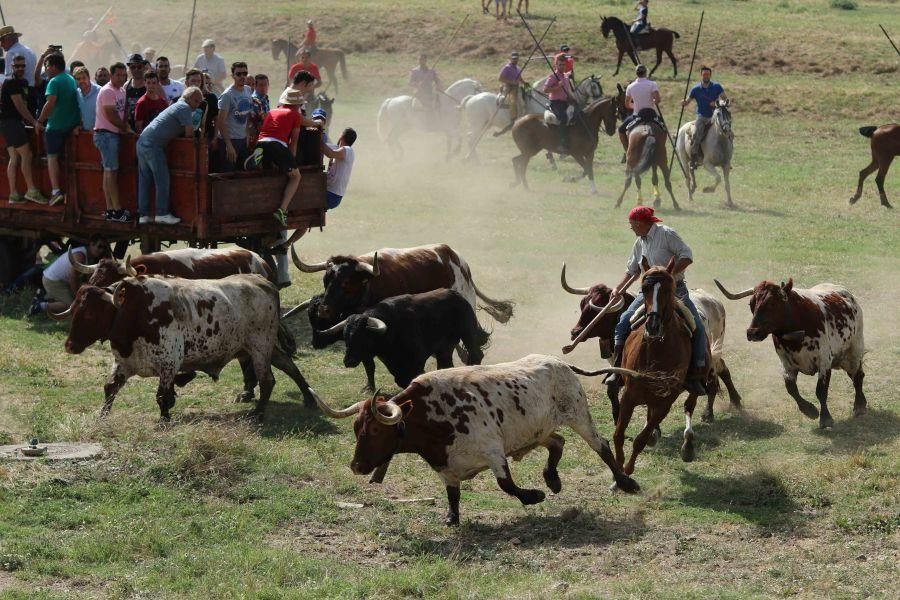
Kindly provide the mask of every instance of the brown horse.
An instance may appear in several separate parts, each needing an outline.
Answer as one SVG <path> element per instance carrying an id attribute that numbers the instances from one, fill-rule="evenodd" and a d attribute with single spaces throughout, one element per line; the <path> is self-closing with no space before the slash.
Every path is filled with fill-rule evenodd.
<path id="1" fill-rule="evenodd" d="M 567 178 L 567 181 L 577 181 L 588 176 L 592 193 L 598 193 L 594 180 L 593 169 L 593 158 L 599 139 L 599 129 L 602 122 L 607 135 L 612 136 L 616 130 L 617 111 L 622 101 L 613 97 L 602 97 L 590 104 L 574 118 L 574 124 L 568 126 L 568 154 L 584 169 L 580 176 Z M 522 183 L 528 191 L 526 176 L 527 166 L 531 158 L 542 150 L 559 153 L 560 136 L 559 127 L 545 125 L 543 114 L 530 114 L 518 119 L 512 129 L 512 136 L 519 150 L 520 154 L 512 159 L 516 179 L 512 186 Z"/>
<path id="2" fill-rule="evenodd" d="M 316 48 L 312 61 L 320 68 L 327 72 L 329 80 L 329 85 L 333 84 L 337 93 L 339 87 L 336 72 L 337 67 L 340 66 L 341 74 L 345 80 L 349 80 L 343 50 L 328 48 Z M 278 60 L 282 53 L 284 53 L 288 69 L 299 56 L 300 47 L 293 44 L 284 39 L 278 38 L 271 41 L 271 50 L 273 59 Z"/>
<path id="3" fill-rule="evenodd" d="M 654 200 L 654 207 L 659 207 L 661 203 L 657 187 L 658 183 L 657 169 L 662 170 L 665 186 L 671 197 L 675 209 L 680 211 L 680 207 L 675 198 L 670 179 L 670 173 L 667 162 L 667 134 L 657 123 L 648 124 L 644 123 L 633 127 L 628 134 L 628 148 L 626 152 L 626 177 L 625 184 L 615 206 L 620 206 L 634 178 L 638 191 L 638 204 L 643 204 L 643 198 L 641 192 L 641 174 L 652 167 L 652 180 Z"/>
<path id="4" fill-rule="evenodd" d="M 637 456 L 649 442 L 656 443 L 651 438 L 682 391 L 691 358 L 691 334 L 686 329 L 680 316 L 676 314 L 675 280 L 673 276 L 675 261 L 673 257 L 665 268 L 657 267 L 650 268 L 645 258 L 643 262 L 644 273 L 641 290 L 644 300 L 645 317 L 639 320 L 626 341 L 621 367 L 643 374 L 640 378 L 626 375 L 614 436 L 616 459 L 627 475 L 633 473 Z M 628 462 L 624 463 L 624 437 L 636 405 L 647 405 L 647 419 L 644 429 L 634 438 L 631 456 Z M 691 422 L 697 399 L 696 395 L 690 394 L 685 402 L 686 426 L 681 453 L 683 460 L 688 462 L 694 459 L 694 437 Z"/>
<path id="5" fill-rule="evenodd" d="M 859 172 L 858 186 L 855 195 L 848 200 L 851 205 L 858 201 L 862 194 L 863 182 L 869 175 L 877 170 L 876 181 L 882 205 L 888 208 L 893 208 L 888 201 L 884 188 L 884 183 L 887 172 L 894 158 L 900 154 L 900 124 L 887 124 L 880 127 L 873 126 L 861 127 L 859 130 L 862 135 L 871 139 L 870 145 L 872 156 L 872 160 L 870 164 Z"/>
<path id="6" fill-rule="evenodd" d="M 613 75 L 617 75 L 621 66 L 623 56 L 626 52 L 636 66 L 639 62 L 634 50 L 656 49 L 656 63 L 649 73 L 651 77 L 660 64 L 663 51 L 667 54 L 673 66 L 673 78 L 677 78 L 677 60 L 672 51 L 674 39 L 681 37 L 677 32 L 665 28 L 651 29 L 649 33 L 636 36 L 637 42 L 632 42 L 630 31 L 624 23 L 616 17 L 602 17 L 601 30 L 604 38 L 608 38 L 610 31 L 615 35 L 618 54 L 616 71 Z"/>

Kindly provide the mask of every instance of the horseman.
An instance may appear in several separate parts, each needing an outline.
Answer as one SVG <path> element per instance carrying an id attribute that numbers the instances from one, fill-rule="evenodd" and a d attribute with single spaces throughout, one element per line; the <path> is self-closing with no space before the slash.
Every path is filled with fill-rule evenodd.
<path id="1" fill-rule="evenodd" d="M 642 262 L 645 258 L 650 267 L 667 265 L 670 259 L 674 258 L 676 262 L 673 275 L 676 281 L 676 296 L 687 307 L 694 319 L 695 327 L 691 340 L 692 355 L 685 388 L 690 394 L 705 395 L 704 381 L 706 372 L 707 338 L 701 318 L 690 298 L 683 273 L 693 261 L 692 251 L 677 233 L 672 228 L 659 224 L 662 220 L 654 216 L 653 208 L 638 205 L 630 211 L 628 216 L 630 227 L 637 237 L 622 280 L 612 291 L 610 303 L 617 301 L 624 292 L 624 288 L 631 278 L 640 274 Z M 625 343 L 631 331 L 631 318 L 640 306 L 644 305 L 644 293 L 638 293 L 632 303 L 621 315 L 615 330 L 614 345 L 614 366 L 620 367 Z M 606 384 L 622 386 L 623 380 L 617 375 L 608 380 Z"/>
<path id="2" fill-rule="evenodd" d="M 502 84 L 501 93 L 506 99 L 510 113 L 510 123 L 514 122 L 518 117 L 520 111 L 521 95 L 521 86 L 525 85 L 522 79 L 522 69 L 518 66 L 519 56 L 518 52 L 512 52 L 508 63 L 502 69 L 499 75 L 499 80 Z"/>
<path id="3" fill-rule="evenodd" d="M 570 46 L 564 43 L 560 47 L 560 53 L 566 54 L 566 63 L 564 69 L 564 71 L 574 83 L 574 69 L 575 57 L 570 54 Z"/>
<path id="4" fill-rule="evenodd" d="M 625 108 L 632 108 L 632 114 L 624 119 L 618 130 L 623 149 L 627 152 L 628 146 L 628 140 L 627 131 L 633 122 L 639 119 L 646 122 L 655 121 L 660 127 L 664 127 L 658 120 L 658 113 L 657 108 L 661 101 L 661 97 L 658 85 L 647 77 L 647 67 L 640 63 L 635 69 L 636 79 L 627 86 L 625 93 Z"/>
<path id="5" fill-rule="evenodd" d="M 634 8 L 637 10 L 637 17 L 633 22 L 631 26 L 630 31 L 634 44 L 635 48 L 639 48 L 639 35 L 645 32 L 648 32 L 650 28 L 648 17 L 648 0 L 639 0 Z"/>
<path id="6" fill-rule="evenodd" d="M 703 139 L 708 131 L 716 104 L 719 98 L 726 100 L 724 89 L 719 83 L 711 80 L 712 71 L 710 67 L 705 66 L 701 68 L 701 82 L 695 85 L 691 90 L 688 97 L 682 103 L 682 107 L 686 106 L 693 100 L 697 103 L 696 117 L 693 135 L 691 139 L 690 156 L 690 168 L 695 169 L 700 161 L 701 147 Z"/>
<path id="7" fill-rule="evenodd" d="M 317 45 L 317 33 L 314 25 L 314 21 L 310 19 L 306 21 L 307 28 L 304 34 L 304 37 L 301 48 L 308 50 L 311 56 L 316 53 Z"/>
<path id="8" fill-rule="evenodd" d="M 567 59 L 565 53 L 558 53 L 554 59 L 554 70 L 547 78 L 544 84 L 544 90 L 550 101 L 550 109 L 559 122 L 560 141 L 558 151 L 564 153 L 568 151 L 568 107 L 573 98 L 571 81 L 565 73 L 565 67 Z"/>
<path id="9" fill-rule="evenodd" d="M 419 65 L 410 71 L 409 85 L 413 92 L 413 96 L 418 100 L 424 110 L 428 113 L 436 113 L 438 106 L 438 94 L 442 93 L 442 86 L 438 76 L 435 70 L 427 66 L 427 55 L 423 52 L 419 57 Z"/>

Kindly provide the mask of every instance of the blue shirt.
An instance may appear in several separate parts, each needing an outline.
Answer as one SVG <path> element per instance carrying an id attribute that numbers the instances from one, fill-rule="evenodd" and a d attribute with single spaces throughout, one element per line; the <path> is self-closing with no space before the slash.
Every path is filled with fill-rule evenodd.
<path id="1" fill-rule="evenodd" d="M 724 92 L 723 86 L 711 80 L 707 87 L 703 87 L 702 83 L 697 84 L 690 90 L 689 98 L 694 99 L 697 104 L 697 115 L 711 119 L 714 108 L 711 104 Z"/>
<path id="2" fill-rule="evenodd" d="M 146 127 L 140 135 L 138 143 L 145 147 L 165 147 L 168 143 L 177 138 L 183 136 L 185 126 L 192 126 L 192 109 L 185 101 L 180 100 L 165 109 Z"/>
<path id="3" fill-rule="evenodd" d="M 82 129 L 89 131 L 94 130 L 96 115 L 96 100 L 101 88 L 98 84 L 90 81 L 90 89 L 88 93 L 84 94 L 79 87 L 78 96 L 82 119 Z"/>

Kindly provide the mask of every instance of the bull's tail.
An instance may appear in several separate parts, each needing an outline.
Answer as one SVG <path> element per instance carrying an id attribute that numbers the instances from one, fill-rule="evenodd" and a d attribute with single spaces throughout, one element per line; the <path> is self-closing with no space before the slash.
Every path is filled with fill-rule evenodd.
<path id="1" fill-rule="evenodd" d="M 296 354 L 297 348 L 297 343 L 292 333 L 288 330 L 283 321 L 279 320 L 279 324 L 277 333 L 276 348 L 288 357 L 292 357 Z"/>
<path id="2" fill-rule="evenodd" d="M 654 158 L 656 141 L 655 137 L 652 132 L 645 138 L 640 158 L 634 169 L 632 169 L 632 175 L 639 176 L 650 167 Z"/>
<path id="3" fill-rule="evenodd" d="M 387 98 L 382 104 L 378 112 L 377 119 L 377 132 L 379 137 L 382 142 L 386 141 L 390 131 L 387 131 L 388 106 L 391 101 L 391 98 Z"/>
<path id="4" fill-rule="evenodd" d="M 614 374 L 626 375 L 635 379 L 646 379 L 650 377 L 647 375 L 630 369 L 611 367 L 602 369 L 595 371 L 589 371 L 583 370 L 576 366 L 567 363 L 568 367 L 574 372 L 579 375 L 586 376 L 596 376 L 616 373 Z"/>
<path id="5" fill-rule="evenodd" d="M 878 128 L 877 126 L 865 126 L 859 128 L 859 133 L 863 136 L 868 138 L 872 137 L 874 133 Z"/>
<path id="6" fill-rule="evenodd" d="M 512 300 L 495 300 L 482 293 L 473 282 L 472 285 L 478 298 L 485 304 L 482 307 L 485 311 L 500 323 L 506 323 L 512 318 L 515 304 Z"/>

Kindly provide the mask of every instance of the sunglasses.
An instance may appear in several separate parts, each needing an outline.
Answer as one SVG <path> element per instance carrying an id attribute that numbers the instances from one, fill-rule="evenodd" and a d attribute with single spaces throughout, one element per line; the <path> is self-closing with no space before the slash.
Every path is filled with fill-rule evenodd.
<path id="1" fill-rule="evenodd" d="M 238 77 L 246 77 L 248 74 L 248 72 L 235 72 L 234 75 Z"/>

